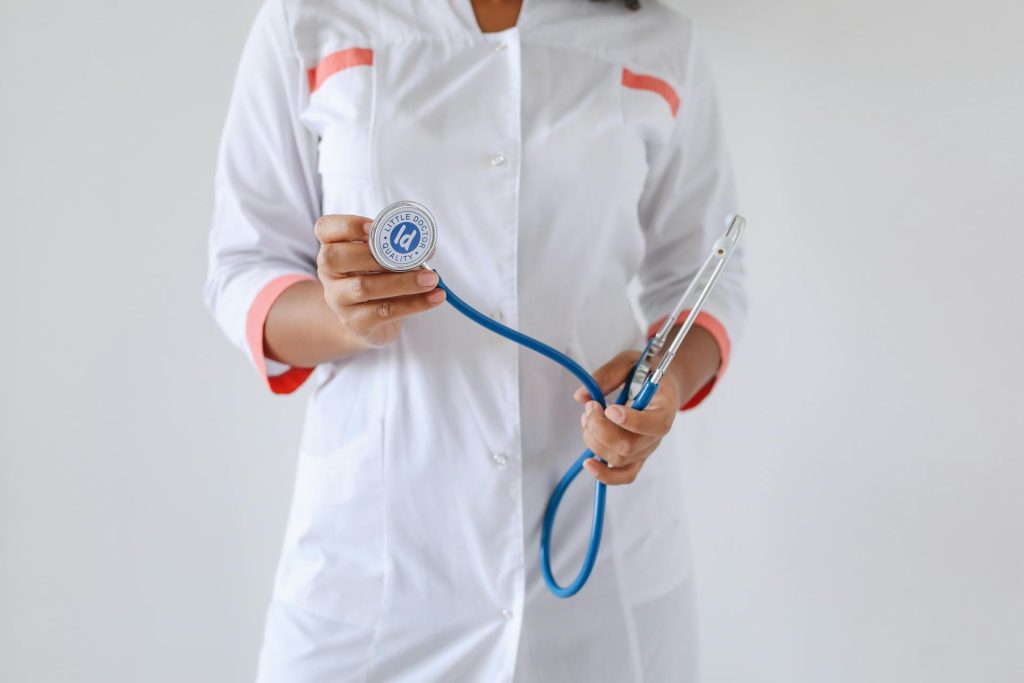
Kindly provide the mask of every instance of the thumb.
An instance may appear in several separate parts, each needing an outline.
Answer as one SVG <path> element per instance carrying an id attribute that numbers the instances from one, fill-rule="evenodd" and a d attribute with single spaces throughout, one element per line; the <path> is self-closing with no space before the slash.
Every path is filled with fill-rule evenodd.
<path id="1" fill-rule="evenodd" d="M 619 354 L 595 371 L 592 375 L 603 393 L 607 394 L 622 384 L 640 356 L 639 351 L 627 351 Z M 577 402 L 584 403 L 598 397 L 592 397 L 586 387 L 580 386 L 574 394 L 574 398 Z"/>

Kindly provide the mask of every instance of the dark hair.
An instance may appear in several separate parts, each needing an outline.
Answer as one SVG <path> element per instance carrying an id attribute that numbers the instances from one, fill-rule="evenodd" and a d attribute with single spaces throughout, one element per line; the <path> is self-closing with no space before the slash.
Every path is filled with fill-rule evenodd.
<path id="1" fill-rule="evenodd" d="M 624 0 L 624 3 L 627 8 L 635 11 L 640 9 L 641 5 L 639 0 Z M 602 1 L 600 0 L 591 0 L 594 1 Z"/>

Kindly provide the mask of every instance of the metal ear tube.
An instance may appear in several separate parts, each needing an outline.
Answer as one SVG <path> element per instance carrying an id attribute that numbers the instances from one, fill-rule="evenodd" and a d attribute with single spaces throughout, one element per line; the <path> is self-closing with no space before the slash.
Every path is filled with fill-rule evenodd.
<path id="1" fill-rule="evenodd" d="M 636 401 L 646 383 L 658 385 L 700 313 L 725 267 L 745 229 L 745 219 L 737 214 L 732 219 L 726 234 L 715 242 L 710 253 L 647 348 L 637 365 L 630 387 L 630 400 Z M 700 282 L 705 282 L 700 292 L 653 373 L 651 367 L 663 348 L 666 339 L 693 295 L 694 291 Z"/>

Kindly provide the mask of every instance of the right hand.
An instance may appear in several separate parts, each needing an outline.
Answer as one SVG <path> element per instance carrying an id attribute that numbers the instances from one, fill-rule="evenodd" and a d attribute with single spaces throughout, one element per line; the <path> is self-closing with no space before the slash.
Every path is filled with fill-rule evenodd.
<path id="1" fill-rule="evenodd" d="M 401 273 L 385 271 L 373 258 L 367 241 L 372 220 L 362 216 L 344 215 L 325 215 L 317 220 L 314 231 L 321 244 L 317 260 L 318 276 L 322 283 L 326 302 L 350 334 L 369 348 L 385 346 L 396 340 L 403 318 L 438 307 L 445 299 L 445 291 L 437 289 L 438 277 L 433 271 L 423 268 Z"/>

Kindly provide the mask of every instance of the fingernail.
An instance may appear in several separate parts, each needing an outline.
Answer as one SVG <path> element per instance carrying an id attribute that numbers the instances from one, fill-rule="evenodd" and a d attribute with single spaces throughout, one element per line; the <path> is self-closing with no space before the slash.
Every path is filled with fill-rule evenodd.
<path id="1" fill-rule="evenodd" d="M 430 292 L 427 296 L 427 300 L 431 303 L 438 303 L 444 300 L 445 296 L 445 291 L 441 289 Z"/>
<path id="2" fill-rule="evenodd" d="M 583 467 L 588 473 L 596 478 L 598 474 L 596 466 L 590 458 L 583 463 Z"/>
<path id="3" fill-rule="evenodd" d="M 587 414 L 585 411 L 581 416 L 580 423 L 581 421 L 581 427 L 586 428 Z"/>
<path id="4" fill-rule="evenodd" d="M 608 407 L 605 411 L 605 414 L 608 419 L 615 423 L 621 423 L 624 418 L 624 412 L 621 407 L 617 405 L 613 405 Z"/>
<path id="5" fill-rule="evenodd" d="M 573 396 L 575 400 L 581 400 L 586 397 L 585 388 L 581 387 L 574 391 Z"/>
<path id="6" fill-rule="evenodd" d="M 437 282 L 437 277 L 436 273 L 430 270 L 422 270 L 417 276 L 416 281 L 419 286 L 428 287 L 436 286 Z"/>
<path id="7" fill-rule="evenodd" d="M 597 401 L 589 401 L 586 406 L 586 414 L 589 416 L 598 406 Z"/>
<path id="8" fill-rule="evenodd" d="M 372 219 L 364 222 L 363 226 L 364 234 L 368 236 L 370 234 L 373 223 Z"/>

